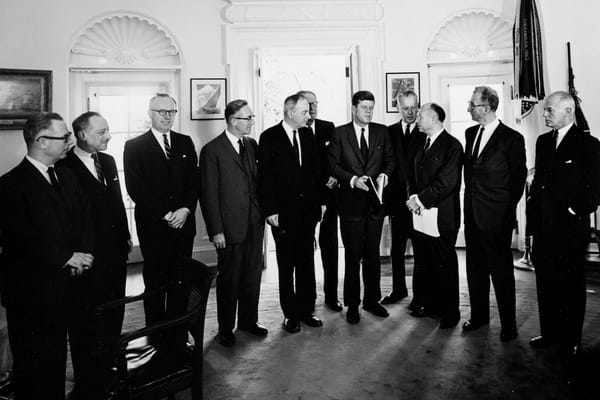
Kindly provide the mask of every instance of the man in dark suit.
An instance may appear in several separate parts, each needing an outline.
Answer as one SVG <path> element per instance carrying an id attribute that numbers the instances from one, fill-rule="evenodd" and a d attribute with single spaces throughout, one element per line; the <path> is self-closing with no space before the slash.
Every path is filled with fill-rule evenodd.
<path id="1" fill-rule="evenodd" d="M 166 94 L 158 94 L 150 100 L 148 113 L 152 122 L 151 130 L 125 143 L 124 162 L 125 181 L 128 192 L 135 204 L 135 218 L 140 247 L 144 259 L 143 276 L 146 290 L 152 290 L 178 278 L 178 256 L 191 257 L 194 237 L 196 232 L 195 221 L 195 210 L 198 198 L 197 155 L 190 137 L 171 130 L 177 112 L 175 99 Z M 185 309 L 186 293 L 169 291 L 166 296 L 156 296 L 144 302 L 146 320 L 149 325 L 181 313 Z M 188 335 L 183 329 L 164 343 L 180 347 L 184 346 Z M 151 338 L 155 345 L 159 345 L 160 338 Z"/>
<path id="2" fill-rule="evenodd" d="M 464 205 L 467 277 L 471 307 L 471 317 L 463 326 L 463 331 L 472 331 L 489 323 L 489 302 L 490 276 L 493 283 L 501 324 L 501 341 L 509 341 L 517 338 L 515 299 L 515 285 L 513 259 L 511 247 L 512 233 L 516 223 L 516 206 L 522 196 L 527 172 L 524 140 L 521 134 L 503 124 L 496 116 L 499 98 L 495 90 L 486 86 L 477 86 L 474 90 L 467 110 L 478 124 L 466 129 L 466 153 L 464 169 L 465 186 Z"/>
<path id="3" fill-rule="evenodd" d="M 384 215 L 384 209 L 375 192 L 381 193 L 393 171 L 395 166 L 393 149 L 385 126 L 371 122 L 375 100 L 373 94 L 367 91 L 357 91 L 352 98 L 352 109 L 353 121 L 337 128 L 328 153 L 332 174 L 339 181 L 338 193 L 341 233 L 345 249 L 344 303 L 348 307 L 346 318 L 349 323 L 354 324 L 360 322 L 359 305 L 361 301 L 360 290 L 360 264 L 363 260 L 363 280 L 364 288 L 363 309 L 383 318 L 388 316 L 387 310 L 378 303 L 381 297 L 380 280 L 380 263 L 379 246 Z"/>
<path id="4" fill-rule="evenodd" d="M 321 320 L 313 315 L 316 296 L 314 262 L 314 232 L 316 224 L 321 218 L 322 212 L 318 158 L 314 137 L 305 129 L 309 116 L 309 104 L 303 96 L 291 95 L 284 101 L 284 120 L 261 134 L 259 145 L 259 198 L 263 212 L 272 231 L 275 240 L 279 277 L 280 302 L 285 317 L 283 326 L 286 331 L 293 333 L 300 332 L 300 321 L 311 327 L 323 326 Z"/>
<path id="5" fill-rule="evenodd" d="M 74 120 L 72 124 L 77 143 L 57 165 L 67 167 L 78 177 L 80 185 L 89 197 L 94 228 L 94 268 L 76 280 L 70 290 L 71 313 L 69 323 L 69 334 L 75 381 L 76 387 L 70 398 L 94 399 L 102 397 L 102 379 L 100 374 L 108 371 L 107 361 L 98 354 L 97 340 L 103 343 L 115 343 L 120 334 L 124 315 L 124 307 L 117 309 L 100 320 L 96 318 L 95 307 L 99 305 L 125 296 L 126 270 L 127 257 L 132 245 L 115 161 L 113 157 L 105 153 L 110 137 L 107 121 L 97 112 L 86 112 Z"/>
<path id="6" fill-rule="evenodd" d="M 258 306 L 262 268 L 262 246 L 264 230 L 264 220 L 259 207 L 257 187 L 257 158 L 258 148 L 255 141 L 248 137 L 254 124 L 254 116 L 246 100 L 234 100 L 225 107 L 226 131 L 205 145 L 200 154 L 200 203 L 209 236 L 218 253 L 217 300 L 219 331 L 217 339 L 222 346 L 232 346 L 235 342 L 233 331 L 237 309 L 239 308 L 237 329 L 259 336 L 266 336 L 269 331 L 258 322 Z"/>
<path id="7" fill-rule="evenodd" d="M 428 103 L 421 108 L 417 121 L 420 130 L 426 134 L 425 142 L 419 149 L 408 166 L 407 177 L 409 192 L 408 208 L 414 213 L 418 214 L 425 209 L 437 208 L 437 229 L 440 236 L 431 236 L 422 232 L 415 232 L 415 251 L 418 255 L 419 283 L 422 287 L 418 288 L 423 294 L 423 304 L 412 310 L 411 315 L 421 317 L 430 314 L 437 314 L 441 315 L 440 329 L 447 329 L 455 326 L 460 320 L 459 304 L 458 263 L 455 246 L 460 223 L 460 202 L 459 198 L 463 152 L 460 142 L 444 130 L 445 111 L 436 103 Z"/>
<path id="8" fill-rule="evenodd" d="M 337 293 L 338 281 L 338 217 L 336 196 L 337 180 L 331 174 L 327 157 L 327 148 L 335 133 L 335 127 L 333 122 L 317 119 L 318 102 L 315 93 L 306 90 L 296 93 L 306 98 L 309 104 L 309 114 L 308 127 L 315 138 L 319 159 L 321 182 L 326 205 L 326 209 L 319 226 L 319 244 L 324 275 L 324 285 L 325 305 L 332 310 L 338 312 L 342 310 L 342 306 L 338 299 Z"/>
<path id="9" fill-rule="evenodd" d="M 408 296 L 405 277 L 405 256 L 407 240 L 412 237 L 413 230 L 412 223 L 412 215 L 406 206 L 406 201 L 408 200 L 406 182 L 406 171 L 409 160 L 415 149 L 415 143 L 420 140 L 424 141 L 424 133 L 420 132 L 417 126 L 416 121 L 419 108 L 419 101 L 417 95 L 412 91 L 400 92 L 396 100 L 401 117 L 400 121 L 388 127 L 395 156 L 396 168 L 384 193 L 384 200 L 386 211 L 390 217 L 391 228 L 392 291 L 381 300 L 382 305 L 394 304 Z M 418 297 L 414 292 L 414 281 L 419 278 L 414 274 L 415 268 L 413 274 L 413 300 L 409 306 L 410 310 L 418 305 Z"/>
<path id="10" fill-rule="evenodd" d="M 67 340 L 67 287 L 73 276 L 79 276 L 93 264 L 93 234 L 87 198 L 79 186 L 75 175 L 68 169 L 60 167 L 55 168 L 55 163 L 65 157 L 71 144 L 71 136 L 61 116 L 55 113 L 42 113 L 32 117 L 25 123 L 23 134 L 27 147 L 27 155 L 19 165 L 0 178 L 0 228 L 4 238 L 3 257 L 2 302 L 6 309 L 9 341 L 13 355 L 14 391 L 16 400 L 65 399 L 66 346 Z"/>
<path id="11" fill-rule="evenodd" d="M 564 356 L 576 356 L 580 349 L 586 301 L 586 287 L 584 269 L 584 257 L 590 237 L 589 218 L 600 202 L 600 152 L 598 140 L 575 125 L 575 102 L 567 92 L 555 92 L 546 99 L 544 107 L 545 124 L 553 130 L 538 137 L 536 144 L 535 173 L 528 203 L 528 226 L 533 236 L 532 259 L 535 265 L 541 335 L 530 340 L 531 347 L 539 348 L 558 343 Z"/>

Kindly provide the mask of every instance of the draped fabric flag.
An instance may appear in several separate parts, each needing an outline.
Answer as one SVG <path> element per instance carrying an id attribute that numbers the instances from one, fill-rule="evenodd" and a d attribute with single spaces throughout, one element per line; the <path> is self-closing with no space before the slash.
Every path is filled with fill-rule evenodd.
<path id="1" fill-rule="evenodd" d="M 590 130 L 588 123 L 583 113 L 581 106 L 581 100 L 578 96 L 578 93 L 574 85 L 574 75 L 572 66 L 571 61 L 571 51 L 570 42 L 567 42 L 568 60 L 568 80 L 569 92 L 575 101 L 575 122 L 577 126 L 585 132 L 589 134 Z"/>

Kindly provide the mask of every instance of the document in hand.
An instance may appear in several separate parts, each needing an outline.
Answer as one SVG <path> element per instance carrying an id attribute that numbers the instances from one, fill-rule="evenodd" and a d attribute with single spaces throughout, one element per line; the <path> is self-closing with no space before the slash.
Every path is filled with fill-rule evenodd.
<path id="1" fill-rule="evenodd" d="M 421 208 L 420 215 L 412 213 L 413 225 L 414 229 L 429 236 L 435 237 L 439 237 L 440 235 L 437 223 L 438 215 L 438 208 L 434 207 L 428 209 Z"/>
<path id="2" fill-rule="evenodd" d="M 371 197 L 375 199 L 374 201 L 378 202 L 379 205 L 381 205 L 383 201 L 382 199 L 383 187 L 379 188 L 374 182 L 370 176 L 369 177 L 368 182 L 367 184 L 369 188 L 369 192 L 372 192 Z"/>

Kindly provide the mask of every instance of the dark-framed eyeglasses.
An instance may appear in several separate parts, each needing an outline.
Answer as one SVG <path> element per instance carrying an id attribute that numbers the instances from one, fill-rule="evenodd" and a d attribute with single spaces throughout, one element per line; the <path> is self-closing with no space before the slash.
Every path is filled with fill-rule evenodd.
<path id="1" fill-rule="evenodd" d="M 168 114 L 170 116 L 174 116 L 177 114 L 178 110 L 168 110 L 162 109 L 158 110 L 154 109 L 151 109 L 151 111 L 157 112 L 159 115 L 164 117 L 165 116 Z"/>
<path id="2" fill-rule="evenodd" d="M 61 140 L 65 143 L 69 142 L 72 135 L 72 134 L 73 133 L 69 132 L 62 136 L 52 136 L 42 135 L 37 137 L 35 141 L 39 141 L 39 139 L 56 140 Z"/>
<path id="3" fill-rule="evenodd" d="M 231 117 L 234 119 L 240 120 L 244 120 L 248 122 L 252 121 L 254 120 L 256 116 L 254 115 L 249 115 L 251 116 L 243 117 Z"/>
<path id="4" fill-rule="evenodd" d="M 471 101 L 468 101 L 467 103 L 469 107 L 473 109 L 474 108 L 484 106 L 484 107 L 489 105 L 487 104 L 476 104 Z"/>
<path id="5" fill-rule="evenodd" d="M 307 103 L 311 106 L 316 106 L 320 103 L 319 102 L 315 100 L 316 101 L 314 101 Z"/>

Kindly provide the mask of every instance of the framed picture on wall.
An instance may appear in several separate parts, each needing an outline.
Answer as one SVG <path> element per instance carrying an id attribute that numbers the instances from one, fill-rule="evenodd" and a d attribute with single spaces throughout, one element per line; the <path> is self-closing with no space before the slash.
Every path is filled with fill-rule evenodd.
<path id="1" fill-rule="evenodd" d="M 52 71 L 38 70 L 4 69 L 0 69 L 0 130 L 15 130 L 22 129 L 27 119 L 33 115 L 40 112 L 47 112 L 51 111 Z"/>
<path id="2" fill-rule="evenodd" d="M 207 79 L 209 78 L 192 78 L 190 81 L 190 94 L 191 120 L 215 120 L 224 119 L 224 112 L 227 101 L 227 87 L 225 78 Z"/>
<path id="3" fill-rule="evenodd" d="M 391 72 L 386 74 L 386 113 L 398 113 L 397 104 L 397 95 L 408 90 L 415 92 L 418 96 L 419 100 L 421 99 L 420 92 L 420 72 Z"/>

